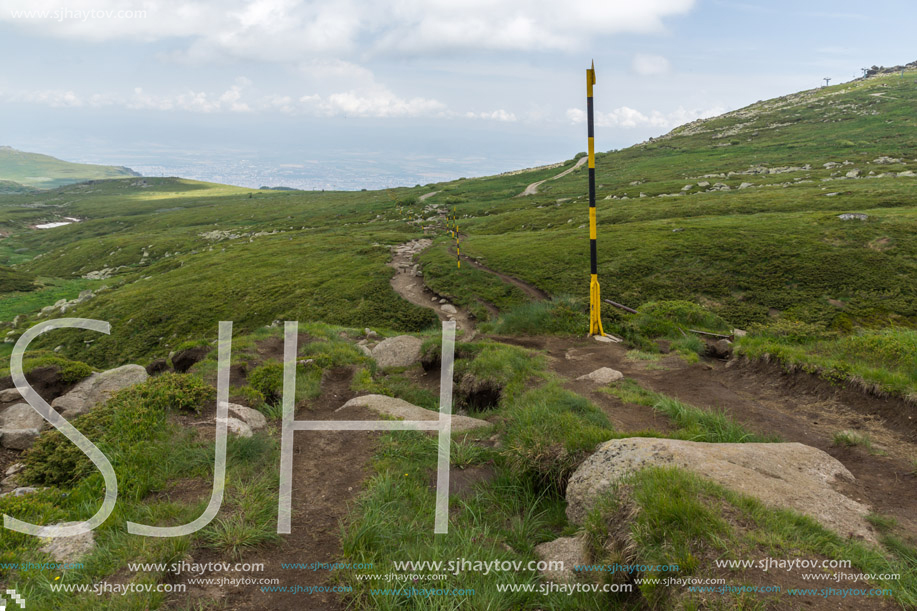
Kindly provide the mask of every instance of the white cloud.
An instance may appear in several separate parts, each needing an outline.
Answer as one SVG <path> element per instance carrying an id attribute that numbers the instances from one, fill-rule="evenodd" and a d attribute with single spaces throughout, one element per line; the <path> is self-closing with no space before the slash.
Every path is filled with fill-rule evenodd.
<path id="1" fill-rule="evenodd" d="M 16 102 L 24 102 L 32 104 L 44 105 L 52 107 L 79 107 L 85 105 L 80 96 L 72 91 L 48 90 L 38 90 L 36 91 L 23 92 L 6 96 L 9 99 Z"/>
<path id="2" fill-rule="evenodd" d="M 599 3 L 592 0 L 462 0 L 391 0 L 385 3 L 374 0 L 135 0 L 130 4 L 131 18 L 126 18 L 124 3 L 118 0 L 68 0 L 65 14 L 58 0 L 6 0 L 0 19 L 42 35 L 98 42 L 115 39 L 150 41 L 166 39 L 188 39 L 188 45 L 172 57 L 190 61 L 208 61 L 232 57 L 292 63 L 327 54 L 339 56 L 369 51 L 417 54 L 447 50 L 571 50 L 584 48 L 593 37 L 622 33 L 661 32 L 663 18 L 691 11 L 696 0 L 605 0 Z"/>
<path id="3" fill-rule="evenodd" d="M 435 114 L 445 110 L 446 106 L 437 100 L 418 97 L 408 99 L 399 97 L 384 88 L 376 88 L 371 91 L 351 91 L 332 94 L 318 101 L 317 107 L 321 113 L 331 116 L 340 115 L 367 117 L 412 117 Z"/>
<path id="4" fill-rule="evenodd" d="M 650 127 L 664 129 L 670 129 L 701 118 L 713 117 L 727 110 L 718 106 L 703 110 L 686 110 L 682 106 L 671 112 L 665 113 L 655 110 L 647 114 L 627 106 L 623 106 L 606 113 L 599 112 L 595 113 L 595 124 L 600 127 L 616 127 L 627 128 Z M 566 114 L 568 119 L 573 123 L 582 123 L 586 121 L 586 112 L 576 108 L 569 108 Z"/>
<path id="5" fill-rule="evenodd" d="M 657 55 L 637 54 L 633 58 L 631 66 L 633 71 L 639 75 L 648 76 L 660 75 L 668 73 L 671 67 L 668 59 L 662 56 Z"/>
<path id="6" fill-rule="evenodd" d="M 479 119 L 492 120 L 504 122 L 515 122 L 517 119 L 516 115 L 503 109 L 498 109 L 490 112 L 468 112 L 464 115 L 468 118 Z"/>

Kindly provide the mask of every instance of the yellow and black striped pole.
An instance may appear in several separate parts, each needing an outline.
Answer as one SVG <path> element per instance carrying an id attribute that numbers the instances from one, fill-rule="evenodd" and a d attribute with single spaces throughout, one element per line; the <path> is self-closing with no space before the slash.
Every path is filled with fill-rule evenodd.
<path id="1" fill-rule="evenodd" d="M 457 223 L 454 227 L 454 232 L 456 244 L 457 264 L 457 269 L 460 269 L 461 265 L 460 254 L 460 247 L 458 230 Z"/>
<path id="2" fill-rule="evenodd" d="M 590 262 L 590 322 L 589 335 L 604 335 L 602 328 L 600 311 L 601 307 L 600 290 L 597 273 L 597 250 L 596 241 L 597 235 L 595 197 L 594 119 L 593 100 L 593 86 L 596 81 L 593 61 L 591 67 L 586 72 L 587 98 L 588 159 L 589 199 Z"/>

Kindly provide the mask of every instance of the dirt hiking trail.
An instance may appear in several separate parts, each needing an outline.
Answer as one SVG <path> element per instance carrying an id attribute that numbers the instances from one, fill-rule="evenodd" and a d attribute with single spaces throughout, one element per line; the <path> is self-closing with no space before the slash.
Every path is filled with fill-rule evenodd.
<path id="1" fill-rule="evenodd" d="M 282 563 L 333 563 L 341 559 L 340 525 L 361 491 L 364 479 L 369 475 L 369 467 L 379 433 L 368 431 L 295 431 L 294 443 L 291 534 L 281 536 L 281 541 L 245 554 L 243 562 L 265 564 L 263 573 L 242 574 L 233 572 L 204 574 L 206 578 L 270 577 L 280 579 L 279 586 L 334 586 L 335 570 L 283 569 Z M 188 584 L 188 590 L 168 608 L 187 608 L 187 601 L 219 600 L 227 609 L 250 610 L 296 610 L 339 611 L 347 608 L 340 595 L 332 592 L 302 593 L 265 593 L 258 585 L 228 586 L 201 586 Z M 350 389 L 353 372 L 348 366 L 327 371 L 322 380 L 320 397 L 297 406 L 296 420 L 321 420 L 378 419 L 364 408 L 353 408 L 344 416 L 334 411 L 355 395 Z M 229 558 L 210 550 L 200 550 L 195 555 L 194 562 L 230 562 Z"/>
<path id="2" fill-rule="evenodd" d="M 414 262 L 414 256 L 429 247 L 433 242 L 429 239 L 419 239 L 392 248 L 393 257 L 389 265 L 397 271 L 391 279 L 390 283 L 394 291 L 408 301 L 418 306 L 431 309 L 435 312 L 441 321 L 454 320 L 462 341 L 469 341 L 476 336 L 475 326 L 471 314 L 464 309 L 449 303 L 427 287 L 423 280 L 418 264 Z"/>
<path id="3" fill-rule="evenodd" d="M 552 177 L 528 185 L 524 191 L 516 196 L 514 197 L 523 197 L 537 194 L 539 186 L 548 181 L 556 180 L 569 174 L 586 163 L 588 157 L 584 156 L 578 160 L 574 166 Z"/>

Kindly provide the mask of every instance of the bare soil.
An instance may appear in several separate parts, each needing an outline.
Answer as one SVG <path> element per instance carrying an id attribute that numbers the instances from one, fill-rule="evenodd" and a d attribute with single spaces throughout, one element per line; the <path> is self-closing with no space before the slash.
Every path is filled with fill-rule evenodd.
<path id="1" fill-rule="evenodd" d="M 294 436 L 292 533 L 281 536 L 280 544 L 270 544 L 245 555 L 244 562 L 265 564 L 265 570 L 260 573 L 210 573 L 202 576 L 217 578 L 278 578 L 280 586 L 333 586 L 334 571 L 318 570 L 282 569 L 282 563 L 334 563 L 341 555 L 339 536 L 341 524 L 359 493 L 375 448 L 376 432 L 332 431 L 297 431 Z M 197 600 L 219 599 L 224 608 L 243 610 L 255 609 L 298 610 L 337 610 L 347 608 L 339 594 L 328 592 L 312 593 L 264 593 L 258 585 L 207 587 L 188 584 L 188 591 L 170 600 L 171 608 L 186 608 L 189 602 Z M 297 420 L 328 420 L 343 419 L 334 411 L 355 394 L 349 389 L 353 371 L 349 367 L 327 371 L 322 381 L 322 396 L 297 407 Z M 200 549 L 195 552 L 194 563 L 225 562 L 226 558 L 212 550 Z M 347 412 L 346 419 L 373 419 L 367 409 Z"/>

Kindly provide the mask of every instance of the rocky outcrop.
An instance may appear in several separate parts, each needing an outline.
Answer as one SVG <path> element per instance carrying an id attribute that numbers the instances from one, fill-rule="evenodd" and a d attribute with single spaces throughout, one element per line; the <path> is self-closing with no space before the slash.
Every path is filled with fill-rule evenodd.
<path id="1" fill-rule="evenodd" d="M 702 443 L 671 439 L 643 438 L 614 439 L 601 445 L 593 455 L 581 464 L 570 478 L 566 492 L 568 517 L 575 523 L 581 523 L 598 498 L 629 474 L 647 467 L 677 467 L 686 469 L 735 491 L 754 497 L 771 506 L 792 509 L 813 518 L 826 527 L 844 536 L 875 542 L 875 535 L 866 519 L 869 508 L 835 490 L 835 483 L 854 481 L 854 477 L 841 463 L 821 450 L 797 443 Z"/>
<path id="2" fill-rule="evenodd" d="M 364 407 L 379 414 L 409 421 L 436 420 L 440 417 L 438 412 L 426 409 L 409 403 L 403 400 L 383 395 L 374 394 L 357 397 L 348 401 L 336 411 L 341 411 L 355 407 Z M 453 432 L 466 431 L 491 425 L 487 421 L 460 415 L 452 415 L 451 428 Z"/>
<path id="3" fill-rule="evenodd" d="M 402 367 L 412 365 L 420 360 L 422 339 L 407 335 L 402 335 L 383 340 L 372 349 L 372 356 L 380 367 Z"/>
<path id="4" fill-rule="evenodd" d="M 146 381 L 148 374 L 142 366 L 132 364 L 93 374 L 78 384 L 68 393 L 54 400 L 50 405 L 68 419 L 87 412 L 97 405 L 105 402 L 115 393 L 123 389 Z"/>

